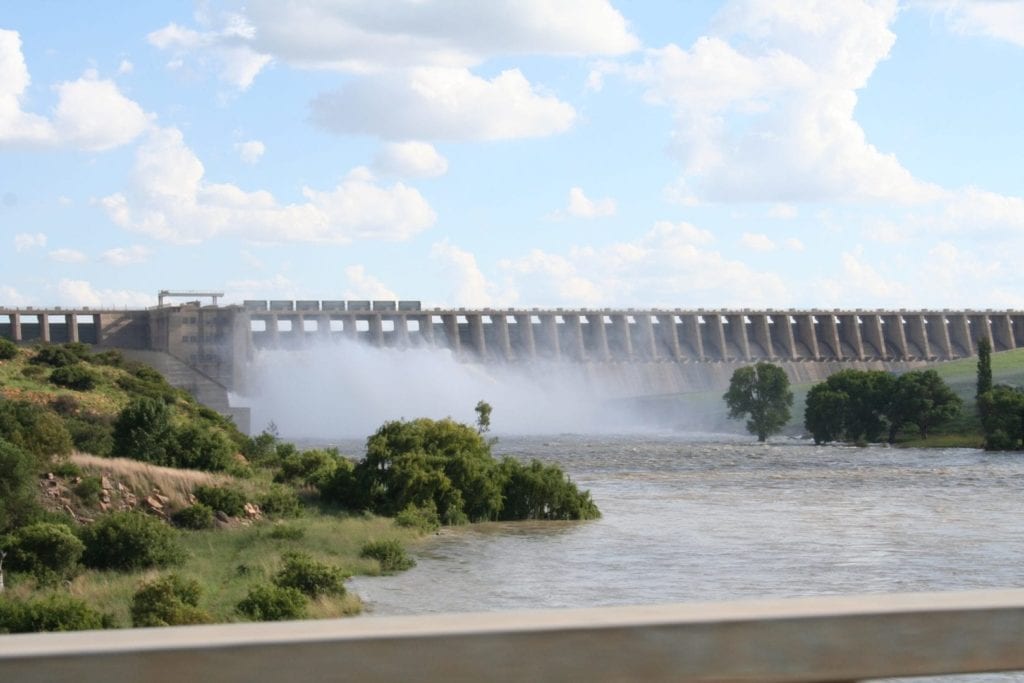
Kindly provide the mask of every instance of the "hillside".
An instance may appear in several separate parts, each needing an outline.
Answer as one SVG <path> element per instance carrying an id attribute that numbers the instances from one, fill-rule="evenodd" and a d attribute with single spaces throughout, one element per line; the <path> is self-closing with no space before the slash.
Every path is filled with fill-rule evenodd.
<path id="1" fill-rule="evenodd" d="M 421 530 L 398 527 L 391 519 L 349 514 L 319 500 L 316 488 L 303 477 L 303 462 L 314 462 L 325 472 L 346 462 L 335 452 L 301 451 L 267 433 L 252 439 L 240 433 L 230 422 L 169 384 L 153 369 L 112 352 L 94 354 L 82 344 L 1 350 L 8 358 L 0 359 L 0 551 L 6 552 L 4 591 L 0 596 L 0 632 L 259 619 L 342 616 L 360 612 L 359 597 L 346 592 L 342 580 L 353 574 L 374 574 L 401 568 L 402 546 L 420 536 Z M 189 588 L 174 595 L 160 618 L 132 613 L 138 592 L 153 583 Z M 154 420 L 133 431 L 124 423 L 133 410 Z M 391 555 L 367 556 L 367 544 L 388 543 Z M 255 593 L 259 599 L 244 611 L 239 607 Z M 319 583 L 303 583 L 294 577 L 318 577 Z M 155 547 L 167 552 L 149 557 Z M 304 590 L 284 586 L 290 580 Z M 180 466 L 189 462 L 203 469 Z"/>

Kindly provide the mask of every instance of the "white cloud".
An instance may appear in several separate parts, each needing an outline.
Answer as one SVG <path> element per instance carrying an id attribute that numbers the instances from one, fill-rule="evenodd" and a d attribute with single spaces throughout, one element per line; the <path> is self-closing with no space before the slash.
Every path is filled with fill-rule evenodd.
<path id="1" fill-rule="evenodd" d="M 881 200 L 911 203 L 937 199 L 942 190 L 914 178 L 892 154 L 884 154 L 871 145 L 854 117 L 858 89 L 862 89 L 878 63 L 887 56 L 896 37 L 889 28 L 897 13 L 897 0 L 850 0 L 792 5 L 771 0 L 732 0 L 717 15 L 714 34 L 700 38 L 687 50 L 674 45 L 648 51 L 642 65 L 604 68 L 647 85 L 647 101 L 672 107 L 675 119 L 673 152 L 685 165 L 680 195 L 690 200 L 787 202 L 838 200 Z"/>
<path id="2" fill-rule="evenodd" d="M 510 279 L 509 286 L 523 299 L 538 305 L 626 306 L 637 305 L 666 307 L 749 306 L 777 306 L 791 298 L 781 278 L 775 273 L 757 271 L 739 261 L 702 247 L 713 239 L 710 233 L 688 224 L 662 221 L 635 241 L 618 243 L 601 247 L 577 247 L 562 255 L 535 250 L 523 258 L 503 260 L 498 266 Z"/>
<path id="3" fill-rule="evenodd" d="M 588 198 L 580 187 L 574 187 L 570 189 L 567 211 L 569 215 L 582 218 L 595 218 L 613 216 L 616 211 L 616 204 L 613 199 L 607 198 L 592 200 Z"/>
<path id="4" fill-rule="evenodd" d="M 361 265 L 353 265 L 345 268 L 345 274 L 348 287 L 343 295 L 347 299 L 367 299 L 394 300 L 398 299 L 397 294 L 378 279 L 366 273 L 365 267 Z"/>
<path id="5" fill-rule="evenodd" d="M 451 298 L 447 304 L 477 308 L 484 308 L 494 305 L 496 301 L 496 289 L 487 279 L 478 265 L 474 254 L 445 241 L 433 244 L 430 254 L 431 259 L 443 266 L 445 274 L 452 282 L 452 288 L 449 294 Z"/>
<path id="6" fill-rule="evenodd" d="M 134 70 L 134 66 L 132 62 L 124 58 L 120 63 L 118 69 L 118 74 L 122 75 L 131 74 Z"/>
<path id="7" fill-rule="evenodd" d="M 555 97 L 538 92 L 517 69 L 505 70 L 490 80 L 478 77 L 466 69 L 430 67 L 390 73 L 354 80 L 337 92 L 319 95 L 312 103 L 312 119 L 326 129 L 337 132 L 369 134 L 392 140 L 495 140 L 546 136 L 566 131 L 576 119 L 575 109 Z"/>
<path id="8" fill-rule="evenodd" d="M 622 54 L 640 46 L 621 14 L 606 0 L 496 0 L 488 2 L 456 3 L 430 0 L 403 3 L 398 11 L 387 10 L 373 0 L 359 0 L 343 3 L 303 0 L 285 4 L 272 0 L 254 0 L 239 12 L 205 13 L 199 17 L 201 31 L 171 24 L 149 35 L 150 42 L 158 48 L 172 50 L 179 56 L 192 52 L 211 55 L 222 67 L 221 77 L 244 89 L 252 80 L 233 78 L 224 68 L 224 49 L 246 50 L 255 72 L 273 57 L 300 68 L 330 69 L 359 74 L 375 71 L 419 67 L 472 67 L 494 56 L 520 54 L 586 55 L 597 54 Z"/>
<path id="9" fill-rule="evenodd" d="M 803 252 L 806 248 L 803 242 L 796 238 L 790 238 L 785 239 L 785 244 L 788 249 L 795 252 Z"/>
<path id="10" fill-rule="evenodd" d="M 374 162 L 374 168 L 382 173 L 402 177 L 413 177 L 426 178 L 444 175 L 448 169 L 448 161 L 429 143 L 414 141 L 394 143 L 386 143 L 379 151 Z"/>
<path id="11" fill-rule="evenodd" d="M 489 140 L 550 135 L 565 130 L 576 117 L 571 106 L 539 90 L 514 68 L 488 81 L 469 70 L 495 57 L 531 54 L 578 56 L 624 54 L 640 46 L 622 15 L 606 0 L 499 0 L 472 3 L 423 0 L 402 3 L 399 12 L 371 0 L 340 3 L 311 0 L 283 3 L 272 0 L 257 0 L 234 12 L 199 12 L 197 30 L 172 23 L 148 35 L 151 45 L 172 52 L 172 68 L 179 68 L 194 56 L 199 64 L 216 63 L 222 79 L 243 90 L 265 66 L 277 60 L 296 68 L 334 70 L 357 76 L 340 91 L 315 99 L 312 118 L 329 130 L 373 134 L 390 140 L 479 139 Z"/>
<path id="12" fill-rule="evenodd" d="M 63 248 L 48 252 L 49 259 L 59 262 L 66 263 L 82 263 L 88 261 L 88 256 L 83 252 L 76 250 Z"/>
<path id="13" fill-rule="evenodd" d="M 799 215 L 799 211 L 794 205 L 785 203 L 777 203 L 770 208 L 768 212 L 769 217 L 781 219 L 794 219 Z"/>
<path id="14" fill-rule="evenodd" d="M 225 15 L 224 26 L 216 30 L 201 32 L 172 23 L 149 34 L 147 38 L 150 44 L 160 49 L 172 51 L 173 57 L 167 64 L 170 70 L 182 69 L 188 54 L 195 51 L 210 56 L 219 68 L 219 77 L 239 90 L 248 89 L 259 72 L 274 61 L 272 56 L 258 52 L 245 42 L 253 37 L 254 31 L 242 16 L 237 14 Z"/>
<path id="15" fill-rule="evenodd" d="M 246 142 L 236 143 L 234 146 L 242 161 L 248 164 L 256 164 L 262 157 L 265 152 L 265 146 L 263 142 L 256 140 L 244 141 Z"/>
<path id="16" fill-rule="evenodd" d="M 14 236 L 15 249 L 19 252 L 35 248 L 41 248 L 46 246 L 47 242 L 47 236 L 42 233 L 19 233 Z"/>
<path id="17" fill-rule="evenodd" d="M 433 225 L 437 216 L 418 191 L 399 182 L 387 187 L 379 184 L 366 168 L 353 169 L 335 188 L 325 191 L 303 188 L 304 203 L 279 205 L 271 193 L 264 191 L 247 192 L 234 185 L 206 182 L 204 165 L 185 144 L 180 130 L 155 129 L 137 151 L 129 191 L 102 198 L 101 202 L 111 219 L 124 228 L 162 240 L 180 243 L 196 243 L 213 237 L 231 235 L 267 242 L 295 241 L 345 244 L 359 239 L 404 240 Z"/>
<path id="18" fill-rule="evenodd" d="M 226 298 L 233 300 L 258 299 L 301 299 L 303 295 L 297 283 L 283 274 L 279 273 L 268 278 L 258 279 L 230 280 L 226 283 Z"/>
<path id="19" fill-rule="evenodd" d="M 22 98 L 30 82 L 30 76 L 21 51 L 21 42 L 19 32 L 0 29 L 0 145 L 65 146 L 88 151 L 102 151 L 123 145 L 135 139 L 149 126 L 150 118 L 138 104 L 124 96 L 113 81 L 100 79 L 94 71 L 88 71 L 78 80 L 58 83 L 54 87 L 58 100 L 51 119 L 22 110 Z"/>
<path id="20" fill-rule="evenodd" d="M 942 14 L 952 30 L 960 34 L 985 36 L 1005 41 L 1024 48 L 1024 2 L 1016 0 L 915 0 L 911 5 L 920 5 Z"/>
<path id="21" fill-rule="evenodd" d="M 27 305 L 31 302 L 16 289 L 12 287 L 4 285 L 0 285 L 0 308 L 5 307 L 14 307 Z"/>
<path id="22" fill-rule="evenodd" d="M 152 250 L 147 247 L 139 245 L 135 245 L 128 247 L 116 248 L 104 251 L 100 258 L 106 263 L 117 266 L 136 264 L 146 263 L 152 255 Z"/>
<path id="23" fill-rule="evenodd" d="M 741 237 L 740 243 L 746 248 L 751 250 L 764 252 L 776 250 L 776 245 L 772 239 L 767 235 L 762 233 L 754 233 L 744 232 Z"/>
<path id="24" fill-rule="evenodd" d="M 156 296 L 131 290 L 95 289 L 88 281 L 67 279 L 61 279 L 57 286 L 58 304 L 65 306 L 87 306 L 97 308 L 110 306 L 115 307 L 145 308 L 156 304 Z"/>

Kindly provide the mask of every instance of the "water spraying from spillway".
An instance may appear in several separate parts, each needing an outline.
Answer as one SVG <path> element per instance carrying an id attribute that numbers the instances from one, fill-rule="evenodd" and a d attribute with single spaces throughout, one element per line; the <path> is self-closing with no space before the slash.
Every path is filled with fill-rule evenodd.
<path id="1" fill-rule="evenodd" d="M 283 437 L 294 438 L 362 437 L 372 433 L 387 420 L 426 417 L 437 419 L 448 417 L 471 424 L 477 419 L 473 409 L 480 399 L 493 405 L 492 429 L 497 433 L 540 434 L 620 430 L 632 424 L 628 411 L 610 407 L 602 381 L 589 376 L 584 366 L 570 363 L 498 364 L 485 365 L 459 362 L 449 351 L 431 348 L 396 350 L 352 342 L 313 345 L 299 350 L 263 350 L 252 360 L 248 373 L 248 390 L 243 401 L 251 406 L 253 427 L 257 432 L 273 422 Z"/>

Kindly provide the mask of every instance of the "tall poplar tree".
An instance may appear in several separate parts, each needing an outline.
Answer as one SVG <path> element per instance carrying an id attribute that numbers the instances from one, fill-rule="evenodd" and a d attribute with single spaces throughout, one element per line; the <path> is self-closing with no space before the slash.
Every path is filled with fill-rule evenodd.
<path id="1" fill-rule="evenodd" d="M 985 394 L 991 391 L 993 387 L 992 380 L 991 355 L 992 348 L 990 340 L 986 337 L 982 337 L 977 344 L 978 351 L 977 374 L 977 385 L 976 398 L 980 397 Z"/>

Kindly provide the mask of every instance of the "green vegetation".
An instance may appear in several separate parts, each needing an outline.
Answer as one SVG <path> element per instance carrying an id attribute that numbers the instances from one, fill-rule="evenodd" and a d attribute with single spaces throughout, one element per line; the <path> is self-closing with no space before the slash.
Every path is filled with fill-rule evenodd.
<path id="1" fill-rule="evenodd" d="M 789 420 L 793 397 L 788 378 L 781 367 L 765 362 L 760 362 L 754 365 L 737 369 L 731 377 L 729 389 L 723 397 L 729 410 L 729 418 L 740 419 L 749 416 L 746 426 L 748 431 L 758 436 L 758 441 L 765 442 L 768 436 L 779 431 Z"/>
<path id="2" fill-rule="evenodd" d="M 921 439 L 927 439 L 931 429 L 948 422 L 959 415 L 962 402 L 933 370 L 911 371 L 898 376 L 882 371 L 843 370 L 830 376 L 826 381 L 812 387 L 807 394 L 805 412 L 805 426 L 817 443 L 838 440 L 856 443 L 879 442 L 884 434 L 890 443 L 895 442 L 899 433 L 909 426 L 915 427 Z"/>
<path id="3" fill-rule="evenodd" d="M 978 359 L 977 364 L 976 399 L 991 391 L 993 387 L 992 368 L 992 362 L 991 358 L 992 350 L 991 343 L 988 338 L 983 338 L 978 341 Z"/>
<path id="4" fill-rule="evenodd" d="M 390 539 L 379 541 L 373 541 L 366 543 L 361 549 L 359 556 L 379 561 L 382 572 L 389 573 L 407 570 L 416 565 L 415 560 L 408 556 L 400 542 L 396 539 Z"/>
<path id="5" fill-rule="evenodd" d="M 321 490 L 324 496 L 349 509 L 364 510 L 387 516 L 395 516 L 410 507 L 436 510 L 442 523 L 451 524 L 496 520 L 533 519 L 592 519 L 601 515 L 587 492 L 581 492 L 557 466 L 533 462 L 528 466 L 508 457 L 500 462 L 491 455 L 490 445 L 474 428 L 449 420 L 422 419 L 388 422 L 367 440 L 367 456 L 352 469 L 338 468 L 331 480 Z"/>
<path id="6" fill-rule="evenodd" d="M 478 409 L 477 429 L 448 420 L 388 423 L 367 441 L 367 457 L 357 464 L 334 449 L 303 450 L 279 440 L 273 425 L 253 439 L 240 434 L 232 423 L 171 386 L 158 373 L 113 351 L 94 354 L 84 343 L 18 348 L 0 360 L 0 553 L 4 553 L 6 589 L 0 596 L 0 632 L 220 622 L 242 619 L 324 618 L 358 614 L 360 599 L 344 589 L 350 575 L 399 571 L 414 564 L 405 547 L 443 522 L 516 518 L 583 519 L 598 516 L 597 507 L 556 466 L 495 459 L 482 435 L 489 426 L 490 411 Z M 395 477 L 408 486 L 383 493 L 372 463 L 395 463 Z M 74 377 L 88 377 L 93 387 L 75 386 Z M 174 574 L 153 574 L 171 566 Z"/>
<path id="7" fill-rule="evenodd" d="M 82 561 L 88 567 L 97 569 L 132 570 L 169 566 L 182 563 L 185 559 L 184 550 L 179 541 L 178 535 L 172 528 L 155 518 L 138 511 L 111 512 L 101 517 L 93 523 L 81 529 L 81 538 L 85 545 Z"/>
<path id="8" fill-rule="evenodd" d="M 344 583 L 348 576 L 343 570 L 338 567 L 317 561 L 307 554 L 296 552 L 287 552 L 282 557 L 283 566 L 273 578 L 273 583 L 278 587 L 295 589 L 312 599 L 322 595 L 333 596 L 341 596 L 346 594 Z"/>
<path id="9" fill-rule="evenodd" d="M 301 619 L 306 617 L 306 610 L 307 598 L 302 592 L 294 588 L 267 584 L 260 584 L 251 588 L 245 598 L 237 604 L 237 610 L 239 614 L 254 621 L 276 621 Z"/>
<path id="10" fill-rule="evenodd" d="M 212 616 L 198 607 L 202 591 L 200 584 L 193 579 L 186 579 L 176 574 L 170 574 L 143 584 L 133 596 L 131 610 L 132 626 L 139 627 L 201 624 L 213 622 Z"/>

